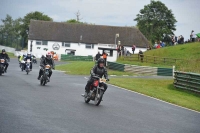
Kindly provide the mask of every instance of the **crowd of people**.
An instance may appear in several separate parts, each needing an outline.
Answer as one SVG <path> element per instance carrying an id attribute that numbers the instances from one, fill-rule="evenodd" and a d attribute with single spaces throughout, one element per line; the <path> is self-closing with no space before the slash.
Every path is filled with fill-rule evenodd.
<path id="1" fill-rule="evenodd" d="M 131 52 L 126 48 L 122 45 L 118 45 L 117 49 L 118 57 L 131 55 Z M 134 54 L 136 47 L 134 44 L 132 47 L 132 53 Z"/>

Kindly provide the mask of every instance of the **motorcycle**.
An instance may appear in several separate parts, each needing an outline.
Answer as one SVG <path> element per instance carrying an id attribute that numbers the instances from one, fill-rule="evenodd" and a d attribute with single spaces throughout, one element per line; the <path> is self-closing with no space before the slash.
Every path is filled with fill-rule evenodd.
<path id="1" fill-rule="evenodd" d="M 2 75 L 5 71 L 5 59 L 0 59 L 0 75 Z"/>
<path id="2" fill-rule="evenodd" d="M 23 59 L 20 64 L 20 68 L 22 72 L 24 70 L 24 66 L 25 62 Z"/>
<path id="3" fill-rule="evenodd" d="M 85 92 L 85 95 L 82 95 L 84 98 L 85 103 L 89 103 L 91 99 L 92 100 L 93 100 L 95 105 L 97 106 L 101 103 L 103 96 L 105 89 L 104 91 L 104 86 L 102 84 L 104 83 L 105 84 L 107 80 L 105 79 L 100 78 L 96 76 L 93 76 L 94 80 L 95 79 L 93 83 L 90 87 L 90 91 L 87 95 Z"/>
<path id="4" fill-rule="evenodd" d="M 45 65 L 45 69 L 44 67 L 43 73 L 40 79 L 40 84 L 44 86 L 45 86 L 45 83 L 46 85 L 48 81 L 49 83 L 49 74 L 51 67 L 50 65 Z"/>
<path id="5" fill-rule="evenodd" d="M 37 64 L 37 61 L 35 57 L 33 57 L 33 63 L 36 64 Z"/>
<path id="6" fill-rule="evenodd" d="M 30 62 L 31 62 L 29 58 L 26 62 L 26 69 L 25 70 L 27 74 L 28 75 L 30 71 Z"/>

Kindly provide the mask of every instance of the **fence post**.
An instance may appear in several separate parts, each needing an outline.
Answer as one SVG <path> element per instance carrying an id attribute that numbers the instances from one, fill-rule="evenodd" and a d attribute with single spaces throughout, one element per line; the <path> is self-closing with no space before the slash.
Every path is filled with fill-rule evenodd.
<path id="1" fill-rule="evenodd" d="M 147 56 L 145 56 L 146 58 L 146 64 L 147 62 Z"/>
<path id="2" fill-rule="evenodd" d="M 172 73 L 174 80 L 175 78 L 175 66 L 173 66 L 173 71 L 172 69 L 173 75 Z"/>

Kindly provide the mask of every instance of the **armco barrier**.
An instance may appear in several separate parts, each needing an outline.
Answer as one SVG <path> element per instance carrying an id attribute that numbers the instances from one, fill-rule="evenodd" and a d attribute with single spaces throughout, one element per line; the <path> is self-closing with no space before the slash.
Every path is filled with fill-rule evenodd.
<path id="1" fill-rule="evenodd" d="M 91 56 L 81 56 L 67 55 L 61 54 L 61 60 L 68 61 L 93 61 L 93 57 Z"/>
<path id="2" fill-rule="evenodd" d="M 176 71 L 174 76 L 174 85 L 176 88 L 185 89 L 191 90 L 193 91 L 200 92 L 200 74 L 191 73 L 179 72 Z"/>
<path id="3" fill-rule="evenodd" d="M 173 76 L 173 68 L 160 68 L 156 67 L 142 66 L 132 65 L 126 64 L 122 64 L 114 62 L 109 62 L 108 60 L 107 64 L 109 69 L 117 70 L 119 71 L 123 71 L 135 74 L 142 75 L 148 75 L 163 76 Z"/>
<path id="4" fill-rule="evenodd" d="M 126 65 L 114 62 L 109 62 L 108 60 L 107 65 L 108 68 L 113 70 L 124 71 L 124 66 Z"/>

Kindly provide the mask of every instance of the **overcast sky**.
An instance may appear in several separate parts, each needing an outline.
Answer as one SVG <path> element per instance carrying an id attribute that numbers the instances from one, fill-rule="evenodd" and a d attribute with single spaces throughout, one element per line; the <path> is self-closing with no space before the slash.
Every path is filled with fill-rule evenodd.
<path id="1" fill-rule="evenodd" d="M 150 0 L 0 0 L 0 19 L 4 19 L 7 14 L 11 15 L 14 19 L 20 17 L 24 17 L 27 13 L 35 11 L 39 11 L 53 18 L 53 20 L 58 22 L 76 18 L 75 13 L 79 10 L 81 14 L 82 22 L 94 23 L 97 25 L 103 25 L 126 26 L 135 26 L 137 22 L 133 21 L 133 20 L 142 8 L 146 5 L 150 3 Z M 175 34 L 178 36 L 183 35 L 187 40 L 192 29 L 196 33 L 200 33 L 200 25 L 199 27 L 200 19 L 200 0 L 161 0 L 170 10 L 171 8 L 178 22 L 176 23 L 177 27 Z"/>

